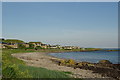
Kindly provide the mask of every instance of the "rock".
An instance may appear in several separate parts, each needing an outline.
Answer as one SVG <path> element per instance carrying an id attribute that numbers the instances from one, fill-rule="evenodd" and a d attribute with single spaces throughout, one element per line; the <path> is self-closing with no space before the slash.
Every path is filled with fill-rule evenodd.
<path id="1" fill-rule="evenodd" d="M 89 66 L 87 65 L 91 63 L 86 62 L 80 62 L 75 65 L 82 66 Z"/>
<path id="2" fill-rule="evenodd" d="M 101 60 L 97 63 L 104 64 L 113 64 L 108 60 Z"/>
<path id="3" fill-rule="evenodd" d="M 66 62 L 69 63 L 71 65 L 75 65 L 75 61 L 71 59 L 70 59 Z"/>

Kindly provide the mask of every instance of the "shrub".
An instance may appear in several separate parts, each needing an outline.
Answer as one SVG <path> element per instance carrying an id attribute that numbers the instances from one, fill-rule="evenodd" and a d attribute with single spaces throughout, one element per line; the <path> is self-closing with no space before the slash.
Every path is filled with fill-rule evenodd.
<path id="1" fill-rule="evenodd" d="M 25 49 L 26 47 L 22 44 L 18 44 L 18 48 L 21 49 Z"/>
<path id="2" fill-rule="evenodd" d="M 102 64 L 113 64 L 108 60 L 100 60 L 99 63 Z"/>
<path id="3" fill-rule="evenodd" d="M 69 59 L 68 62 L 68 64 L 73 65 L 75 64 L 75 61 L 71 59 Z"/>
<path id="4" fill-rule="evenodd" d="M 36 49 L 44 49 L 40 46 L 36 46 Z"/>
<path id="5" fill-rule="evenodd" d="M 75 63 L 75 61 L 71 59 L 67 60 L 62 60 L 60 61 L 60 65 L 74 65 Z"/>
<path id="6" fill-rule="evenodd" d="M 33 49 L 35 47 L 34 44 L 29 43 L 29 48 Z"/>
<path id="7" fill-rule="evenodd" d="M 60 65 L 65 65 L 66 64 L 66 60 L 60 60 Z"/>

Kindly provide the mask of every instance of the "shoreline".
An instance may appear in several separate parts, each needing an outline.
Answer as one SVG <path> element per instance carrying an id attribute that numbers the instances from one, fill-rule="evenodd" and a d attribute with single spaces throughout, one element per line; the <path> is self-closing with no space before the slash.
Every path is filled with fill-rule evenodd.
<path id="1" fill-rule="evenodd" d="M 50 55 L 48 54 L 55 53 L 59 53 L 57 54 L 61 53 L 65 53 L 76 52 L 84 52 L 82 51 L 66 51 L 68 52 L 64 51 L 62 52 L 51 52 L 45 53 L 49 56 L 54 57 L 56 58 L 68 60 L 68 59 L 64 58 L 56 57 L 52 55 Z M 78 61 L 74 60 L 77 62 L 86 62 L 90 63 L 95 64 L 99 63 L 99 60 L 98 62 L 94 62 L 82 61 Z M 114 65 L 120 65 L 119 63 L 114 63 L 110 62 Z M 87 52 L 86 50 L 85 52 Z M 108 52 L 107 50 L 106 52 Z M 70 59 L 72 58 L 68 58 Z M 89 52 L 89 51 L 88 50 L 88 52 Z M 91 52 L 91 51 L 90 50 L 90 52 Z"/>
<path id="2" fill-rule="evenodd" d="M 50 53 L 46 52 L 48 53 L 42 52 L 34 52 L 30 53 L 26 53 L 12 54 L 12 56 L 24 61 L 29 66 L 40 67 L 45 68 L 51 70 L 55 70 L 68 72 L 72 72 L 73 73 L 69 75 L 75 78 L 110 78 L 108 77 L 104 77 L 100 74 L 96 73 L 92 73 L 94 72 L 90 70 L 78 69 L 80 68 L 73 69 L 75 68 L 65 66 L 61 66 L 52 61 L 52 60 L 56 59 L 54 60 L 58 59 L 56 60 L 63 60 L 59 58 L 58 58 L 48 55 Z"/>

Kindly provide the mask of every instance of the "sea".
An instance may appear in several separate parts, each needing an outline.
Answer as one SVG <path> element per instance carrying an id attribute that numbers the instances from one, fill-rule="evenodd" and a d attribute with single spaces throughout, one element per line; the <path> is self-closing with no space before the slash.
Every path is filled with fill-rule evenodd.
<path id="1" fill-rule="evenodd" d="M 97 51 L 83 52 L 71 52 L 57 53 L 50 53 L 49 55 L 60 58 L 67 59 L 72 59 L 76 61 L 81 62 L 85 61 L 86 62 L 97 63 L 101 60 L 108 60 L 114 64 L 120 64 L 120 58 L 119 60 L 120 56 L 120 51 L 107 51 L 103 50 L 101 51 Z"/>

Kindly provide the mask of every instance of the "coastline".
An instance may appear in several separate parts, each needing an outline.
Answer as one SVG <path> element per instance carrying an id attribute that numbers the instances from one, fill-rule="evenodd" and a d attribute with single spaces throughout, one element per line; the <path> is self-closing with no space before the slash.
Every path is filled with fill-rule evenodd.
<path id="1" fill-rule="evenodd" d="M 81 51 L 63 51 L 61 52 L 48 52 L 47 54 L 50 56 L 62 59 L 73 59 L 77 62 L 86 62 L 94 64 L 99 63 L 99 61 L 104 60 L 110 61 L 111 63 L 115 65 L 119 65 L 119 62 L 115 61 L 117 62 L 111 61 L 111 60 L 106 58 L 105 60 L 105 58 L 95 61 L 97 62 L 93 61 L 85 60 L 87 61 L 83 60 L 80 59 L 82 58 L 79 58 L 80 60 L 75 59 L 71 57 L 62 57 L 59 55 L 58 56 L 53 54 L 60 54 L 63 56 L 66 56 L 62 54 L 66 53 L 64 54 L 69 53 L 80 53 L 78 52 L 83 53 L 81 52 L 86 53 L 93 52 L 98 53 L 102 53 L 98 51 L 83 51 L 85 52 Z M 107 54 L 107 52 L 115 52 L 117 51 L 112 51 L 100 50 L 101 51 Z M 113 59 L 118 60 L 116 58 Z M 93 55 L 94 55 L 94 54 L 93 53 Z M 81 56 L 80 55 L 80 57 L 81 57 Z"/>
<path id="2" fill-rule="evenodd" d="M 48 55 L 50 53 L 46 52 L 48 53 L 42 52 L 35 52 L 31 53 L 25 53 L 13 54 L 11 55 L 19 59 L 24 61 L 29 66 L 40 67 L 45 68 L 51 70 L 55 70 L 67 72 L 71 72 L 73 73 L 68 75 L 75 78 L 109 78 L 107 77 L 103 77 L 101 74 L 95 73 L 94 74 L 92 70 L 86 70 L 77 68 L 75 69 L 71 67 L 63 66 L 61 66 L 52 61 L 53 60 L 63 60 L 59 58 L 58 58 Z"/>

